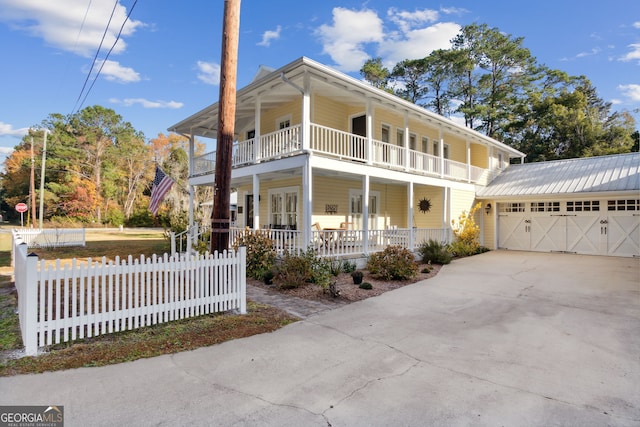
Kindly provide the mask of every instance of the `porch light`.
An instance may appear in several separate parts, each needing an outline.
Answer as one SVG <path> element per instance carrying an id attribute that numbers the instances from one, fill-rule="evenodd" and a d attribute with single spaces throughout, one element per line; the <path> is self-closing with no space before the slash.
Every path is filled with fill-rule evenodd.
<path id="1" fill-rule="evenodd" d="M 489 212 L 490 214 L 491 208 L 492 207 L 490 203 L 488 203 L 485 207 L 485 211 L 488 216 Z"/>

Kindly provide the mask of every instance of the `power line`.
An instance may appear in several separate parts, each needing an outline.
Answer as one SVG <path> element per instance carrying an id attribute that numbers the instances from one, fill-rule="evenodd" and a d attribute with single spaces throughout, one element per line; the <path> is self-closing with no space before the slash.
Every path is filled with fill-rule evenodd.
<path id="1" fill-rule="evenodd" d="M 138 0 L 135 0 L 125 19 L 122 24 L 118 33 L 116 39 L 103 60 L 100 67 L 93 80 L 82 101 L 78 107 L 78 111 L 83 106 L 89 94 L 96 82 L 106 62 L 119 40 L 124 27 L 128 21 L 131 14 L 136 5 Z"/>
<path id="2" fill-rule="evenodd" d="M 113 7 L 112 11 L 107 24 L 104 31 L 99 45 L 95 55 L 92 62 L 91 66 L 83 85 L 81 90 L 75 103 L 72 113 L 77 111 L 76 107 L 82 96 L 85 90 L 87 84 L 90 78 L 92 72 L 96 63 L 98 56 L 103 44 L 109 28 L 117 6 L 120 0 L 116 0 Z"/>

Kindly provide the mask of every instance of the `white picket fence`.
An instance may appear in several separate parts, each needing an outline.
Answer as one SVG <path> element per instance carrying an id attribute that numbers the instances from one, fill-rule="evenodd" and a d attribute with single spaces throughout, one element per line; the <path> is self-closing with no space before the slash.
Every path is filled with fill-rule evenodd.
<path id="1" fill-rule="evenodd" d="M 73 260 L 71 265 L 62 265 L 58 259 L 53 267 L 33 254 L 27 255 L 28 245 L 17 238 L 14 246 L 15 258 L 15 284 L 18 292 L 20 325 L 26 355 L 36 355 L 39 347 L 137 328 L 217 312 L 236 310 L 246 315 L 246 248 L 242 247 L 237 251 L 191 256 L 180 255 L 133 259 L 108 261 L 104 257 L 99 261 L 89 260 L 85 262 Z"/>
<path id="2" fill-rule="evenodd" d="M 23 241 L 31 248 L 51 248 L 71 246 L 86 246 L 86 231 L 84 228 L 72 229 L 41 229 L 15 228 L 13 232 L 19 234 Z"/>

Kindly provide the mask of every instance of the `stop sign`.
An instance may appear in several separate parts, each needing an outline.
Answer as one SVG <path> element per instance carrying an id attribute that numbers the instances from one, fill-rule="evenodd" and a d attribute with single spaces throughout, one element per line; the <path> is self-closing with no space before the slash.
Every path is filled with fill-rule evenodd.
<path id="1" fill-rule="evenodd" d="M 24 203 L 18 203 L 15 207 L 16 211 L 20 213 L 23 213 L 27 211 L 28 210 L 28 206 Z"/>

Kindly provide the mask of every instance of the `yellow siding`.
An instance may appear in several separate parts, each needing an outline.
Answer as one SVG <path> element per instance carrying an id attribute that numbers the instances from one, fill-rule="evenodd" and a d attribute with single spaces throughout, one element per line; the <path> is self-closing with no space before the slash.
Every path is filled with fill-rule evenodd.
<path id="1" fill-rule="evenodd" d="M 489 168 L 488 161 L 488 147 L 478 144 L 471 144 L 471 164 L 478 167 L 483 168 Z"/>
<path id="2" fill-rule="evenodd" d="M 495 240 L 495 232 L 497 205 L 496 201 L 489 201 L 492 207 L 490 213 L 488 214 L 485 213 L 485 208 L 488 201 L 484 201 L 481 210 L 482 211 L 478 214 L 483 218 L 477 222 L 481 225 L 482 232 L 481 239 L 481 244 L 491 249 L 496 249 L 497 247 Z"/>
<path id="3" fill-rule="evenodd" d="M 313 114 L 312 121 L 317 124 L 335 129 L 346 131 L 348 130 L 348 119 L 349 113 L 346 105 L 337 102 L 332 99 L 317 95 L 314 97 Z"/>
<path id="4" fill-rule="evenodd" d="M 469 212 L 473 208 L 475 200 L 475 192 L 457 190 L 451 189 L 451 219 L 457 221 L 459 217 L 462 212 Z"/>
<path id="5" fill-rule="evenodd" d="M 291 114 L 291 126 L 293 126 L 301 123 L 301 100 L 299 99 L 267 110 L 263 110 L 261 114 L 261 134 L 266 134 L 276 130 L 276 120 L 285 116 Z"/>
<path id="6" fill-rule="evenodd" d="M 414 192 L 413 213 L 414 226 L 420 228 L 442 228 L 443 224 L 443 189 L 441 188 L 421 186 L 414 186 Z M 418 208 L 418 202 L 424 198 L 428 199 L 431 203 L 431 208 L 429 212 L 423 213 Z"/>
<path id="7" fill-rule="evenodd" d="M 463 163 L 466 163 L 466 142 L 464 138 L 456 134 L 444 133 L 444 143 L 449 146 L 449 159 L 452 160 Z"/>

